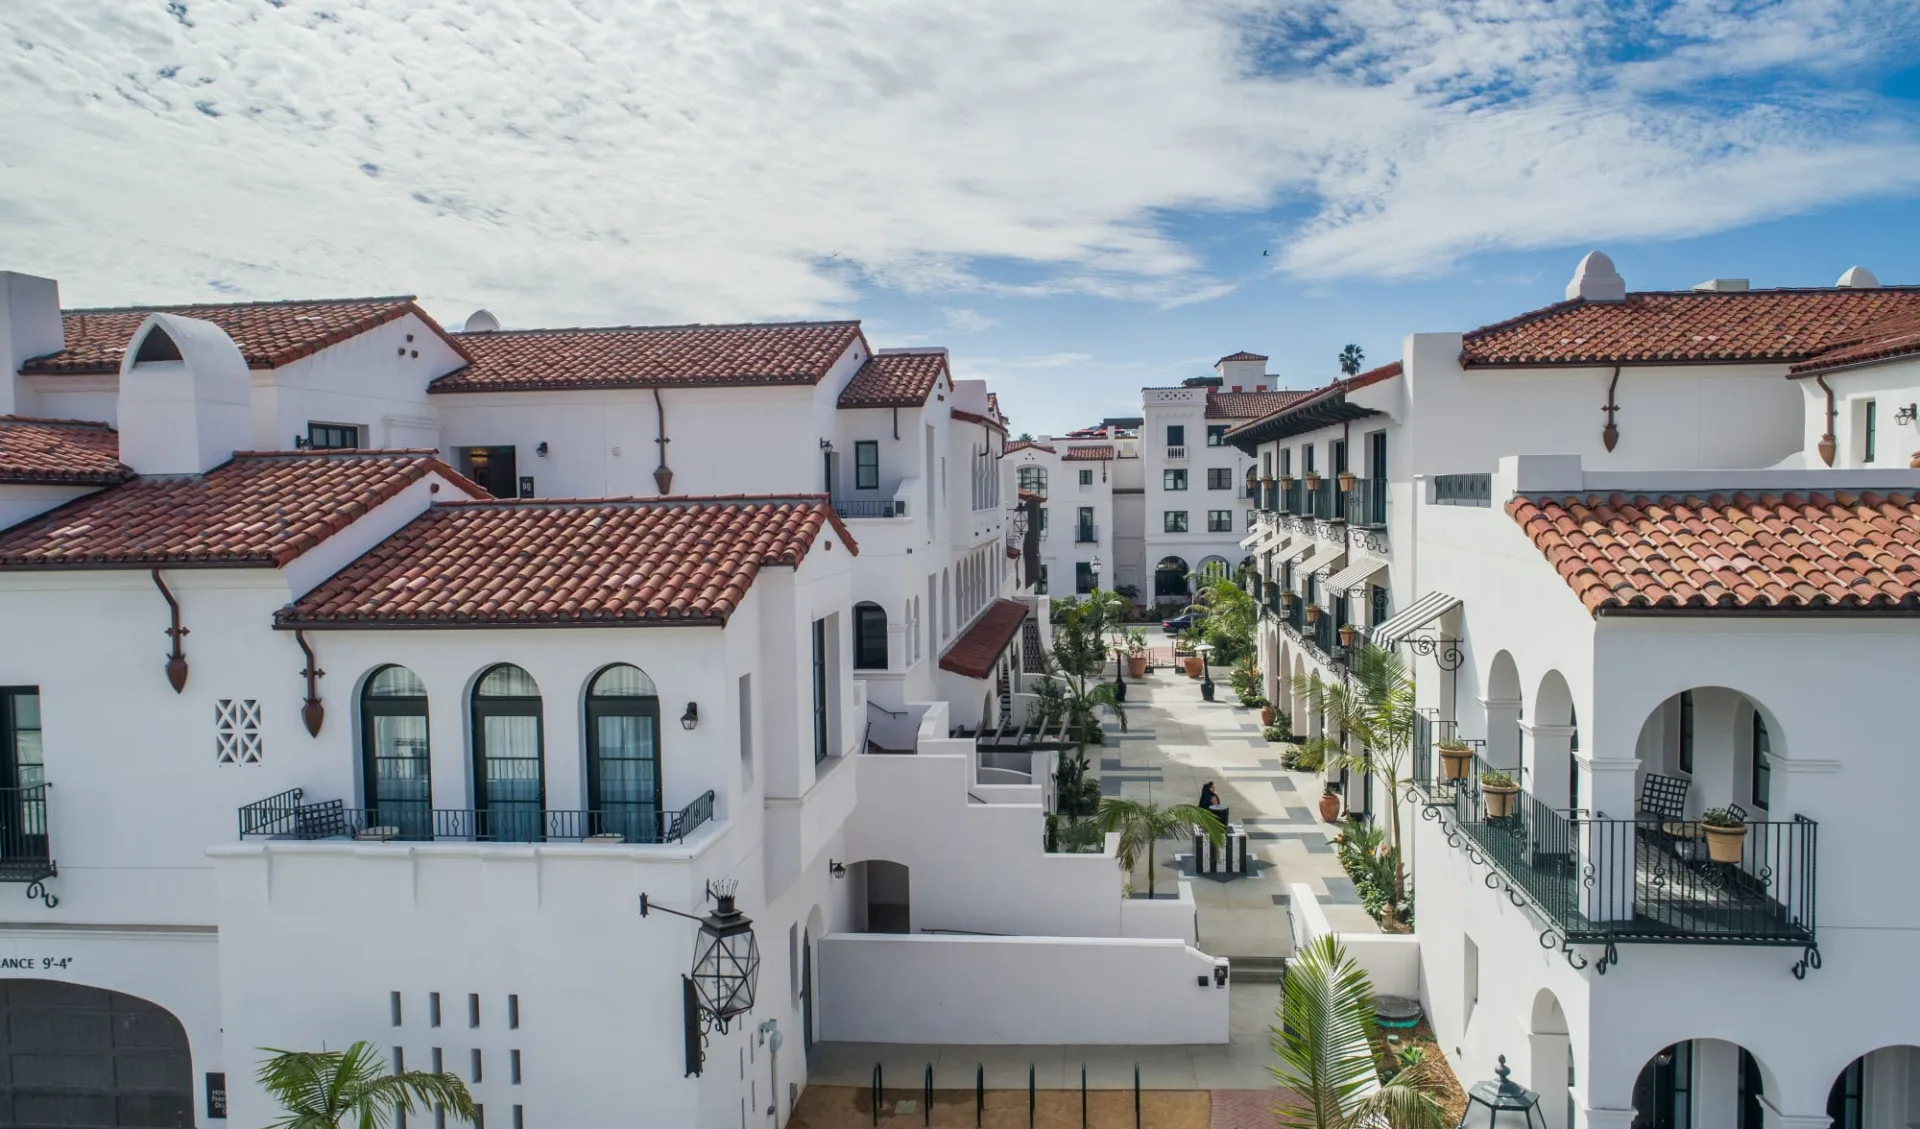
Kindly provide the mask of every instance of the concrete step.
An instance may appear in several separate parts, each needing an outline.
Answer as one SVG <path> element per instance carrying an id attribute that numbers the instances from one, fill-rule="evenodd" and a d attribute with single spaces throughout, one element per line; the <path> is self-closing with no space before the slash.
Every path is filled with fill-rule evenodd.
<path id="1" fill-rule="evenodd" d="M 1282 983 L 1286 964 L 1285 958 L 1266 956 L 1227 956 L 1231 981 L 1251 983 Z"/>

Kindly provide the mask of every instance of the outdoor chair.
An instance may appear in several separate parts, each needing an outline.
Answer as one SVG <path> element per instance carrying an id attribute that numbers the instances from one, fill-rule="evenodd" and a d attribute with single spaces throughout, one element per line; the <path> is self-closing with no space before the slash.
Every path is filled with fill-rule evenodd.
<path id="1" fill-rule="evenodd" d="M 1691 780 L 1650 773 L 1644 778 L 1636 813 L 1636 822 L 1642 834 L 1668 847 L 1673 845 L 1679 830 L 1678 825 L 1685 821 L 1685 803 Z"/>

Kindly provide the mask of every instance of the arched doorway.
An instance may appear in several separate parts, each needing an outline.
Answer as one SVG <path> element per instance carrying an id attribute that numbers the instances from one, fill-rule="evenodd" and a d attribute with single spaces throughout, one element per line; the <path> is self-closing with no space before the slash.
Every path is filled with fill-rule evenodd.
<path id="1" fill-rule="evenodd" d="M 1567 1019 L 1557 998 L 1549 989 L 1540 989 L 1532 1005 L 1529 1037 L 1530 1067 L 1528 1087 L 1540 1095 L 1539 1108 L 1549 1129 L 1572 1129 L 1576 1121 L 1572 1091 L 1576 1075 Z"/>
<path id="2" fill-rule="evenodd" d="M 1184 560 L 1176 556 L 1167 556 L 1157 563 L 1154 575 L 1154 593 L 1156 601 L 1173 599 L 1184 600 L 1189 597 L 1189 567 Z"/>
<path id="3" fill-rule="evenodd" d="M 1855 1059 L 1836 1076 L 1828 1095 L 1826 1112 L 1831 1121 L 1830 1129 L 1876 1129 L 1880 1127 L 1911 1124 L 1908 1113 L 1916 1084 L 1920 1082 L 1920 1046 L 1898 1045 L 1880 1048 Z"/>
<path id="4" fill-rule="evenodd" d="M 867 860 L 853 865 L 855 885 L 855 912 L 864 912 L 864 924 L 861 931 L 872 933 L 911 934 L 910 885 L 909 869 L 905 864 L 884 860 Z"/>
<path id="5" fill-rule="evenodd" d="M 1226 559 L 1217 555 L 1204 558 L 1199 566 L 1197 583 L 1203 587 L 1216 581 L 1227 579 L 1232 568 Z"/>
<path id="6" fill-rule="evenodd" d="M 586 701 L 588 790 L 593 834 L 619 834 L 629 843 L 658 843 L 663 837 L 660 762 L 660 706 L 655 685 L 649 676 L 633 665 L 615 664 L 600 671 L 590 684 Z"/>
<path id="7" fill-rule="evenodd" d="M 192 1062 L 185 1029 L 171 1013 L 144 999 L 96 988 L 52 980 L 18 979 L 0 981 L 0 1055 L 11 1067 L 0 1075 L 0 1125 L 100 1127 L 167 1127 L 196 1124 Z"/>
<path id="8" fill-rule="evenodd" d="M 1695 1039 L 1670 1044 L 1645 1062 L 1634 1084 L 1632 1129 L 1690 1129 L 1710 1127 L 1730 1129 L 1765 1129 L 1764 1097 L 1767 1092 L 1767 1071 L 1752 1053 L 1735 1043 L 1716 1039 Z"/>

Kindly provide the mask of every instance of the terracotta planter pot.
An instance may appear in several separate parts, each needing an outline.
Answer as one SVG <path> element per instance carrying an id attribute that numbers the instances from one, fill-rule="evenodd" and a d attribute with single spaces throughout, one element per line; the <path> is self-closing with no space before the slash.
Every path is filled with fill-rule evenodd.
<path id="1" fill-rule="evenodd" d="M 1197 656 L 1187 656 L 1184 660 L 1187 675 L 1193 679 L 1199 679 L 1202 675 L 1204 668 L 1203 660 Z"/>
<path id="2" fill-rule="evenodd" d="M 1481 788 L 1485 804 L 1486 814 L 1489 818 L 1505 818 L 1511 815 L 1520 789 L 1515 785 L 1498 786 L 1482 783 Z"/>
<path id="3" fill-rule="evenodd" d="M 1456 749 L 1442 747 L 1438 749 L 1441 760 L 1443 779 L 1456 780 L 1466 779 L 1468 767 L 1472 757 L 1471 749 L 1464 747 Z"/>
<path id="4" fill-rule="evenodd" d="M 1296 479 L 1291 475 L 1280 475 L 1277 481 L 1282 489 L 1290 489 Z"/>
<path id="5" fill-rule="evenodd" d="M 1263 728 L 1273 726 L 1277 719 L 1277 709 L 1270 705 L 1261 708 L 1260 715 Z"/>
<path id="6" fill-rule="evenodd" d="M 1338 634 L 1340 641 L 1342 647 L 1352 647 L 1356 633 L 1356 629 L 1350 625 L 1342 625 L 1338 630 Z"/>
<path id="7" fill-rule="evenodd" d="M 1146 675 L 1148 663 L 1148 656 L 1143 655 L 1129 655 L 1127 661 L 1127 667 L 1129 676 L 1136 679 L 1142 678 Z"/>
<path id="8" fill-rule="evenodd" d="M 1321 481 L 1321 476 L 1317 474 L 1310 474 L 1304 477 L 1307 490 L 1313 491 L 1318 489 Z"/>
<path id="9" fill-rule="evenodd" d="M 1702 824 L 1701 828 L 1705 837 L 1710 859 L 1718 863 L 1737 863 L 1741 860 L 1747 828 L 1744 824 L 1737 827 L 1724 827 Z"/>
<path id="10" fill-rule="evenodd" d="M 1305 610 L 1305 621 L 1309 624 L 1315 624 L 1320 617 L 1321 609 L 1319 605 L 1315 604 L 1309 604 Z"/>
<path id="11" fill-rule="evenodd" d="M 1274 485 L 1276 480 L 1271 477 L 1264 477 L 1258 480 L 1263 487 L 1270 488 Z"/>
<path id="12" fill-rule="evenodd" d="M 1321 819 L 1326 822 L 1335 822 L 1339 815 L 1341 804 L 1341 799 L 1338 795 L 1330 794 L 1323 794 L 1318 800 L 1318 808 Z"/>
<path id="13" fill-rule="evenodd" d="M 1344 472 L 1338 475 L 1339 488 L 1342 493 L 1352 493 L 1357 483 L 1357 475 L 1349 472 Z"/>
<path id="14" fill-rule="evenodd" d="M 1291 608 L 1297 598 L 1295 593 L 1290 590 L 1284 590 L 1279 597 L 1283 608 Z"/>

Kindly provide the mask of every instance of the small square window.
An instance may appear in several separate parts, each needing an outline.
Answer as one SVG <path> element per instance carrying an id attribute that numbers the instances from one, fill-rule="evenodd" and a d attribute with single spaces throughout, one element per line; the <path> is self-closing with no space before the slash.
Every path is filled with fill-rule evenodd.
<path id="1" fill-rule="evenodd" d="M 1093 472 L 1089 469 L 1081 469 L 1078 473 L 1078 482 L 1080 486 L 1091 486 L 1093 483 Z"/>
<path id="2" fill-rule="evenodd" d="M 1180 447 L 1185 445 L 1184 425 L 1170 425 L 1166 427 L 1167 445 L 1171 447 Z"/>
<path id="3" fill-rule="evenodd" d="M 1232 471 L 1228 468 L 1208 468 L 1207 473 L 1207 486 L 1209 490 L 1229 490 L 1233 488 Z"/>
<path id="4" fill-rule="evenodd" d="M 1163 526 L 1164 532 L 1175 533 L 1183 533 L 1188 531 L 1188 513 L 1184 511 L 1164 511 L 1163 516 Z"/>
<path id="5" fill-rule="evenodd" d="M 1208 510 L 1208 532 L 1233 532 L 1232 510 Z"/>
<path id="6" fill-rule="evenodd" d="M 360 428 L 352 425 L 332 424 L 309 422 L 306 446 L 312 449 L 356 449 L 360 447 Z"/>
<path id="7" fill-rule="evenodd" d="M 1224 434 L 1227 429 L 1225 425 L 1207 425 L 1207 446 L 1212 447 L 1218 447 L 1224 445 Z"/>
<path id="8" fill-rule="evenodd" d="M 1169 491 L 1185 491 L 1188 487 L 1188 472 L 1184 469 L 1168 469 L 1163 472 L 1163 489 Z"/>

